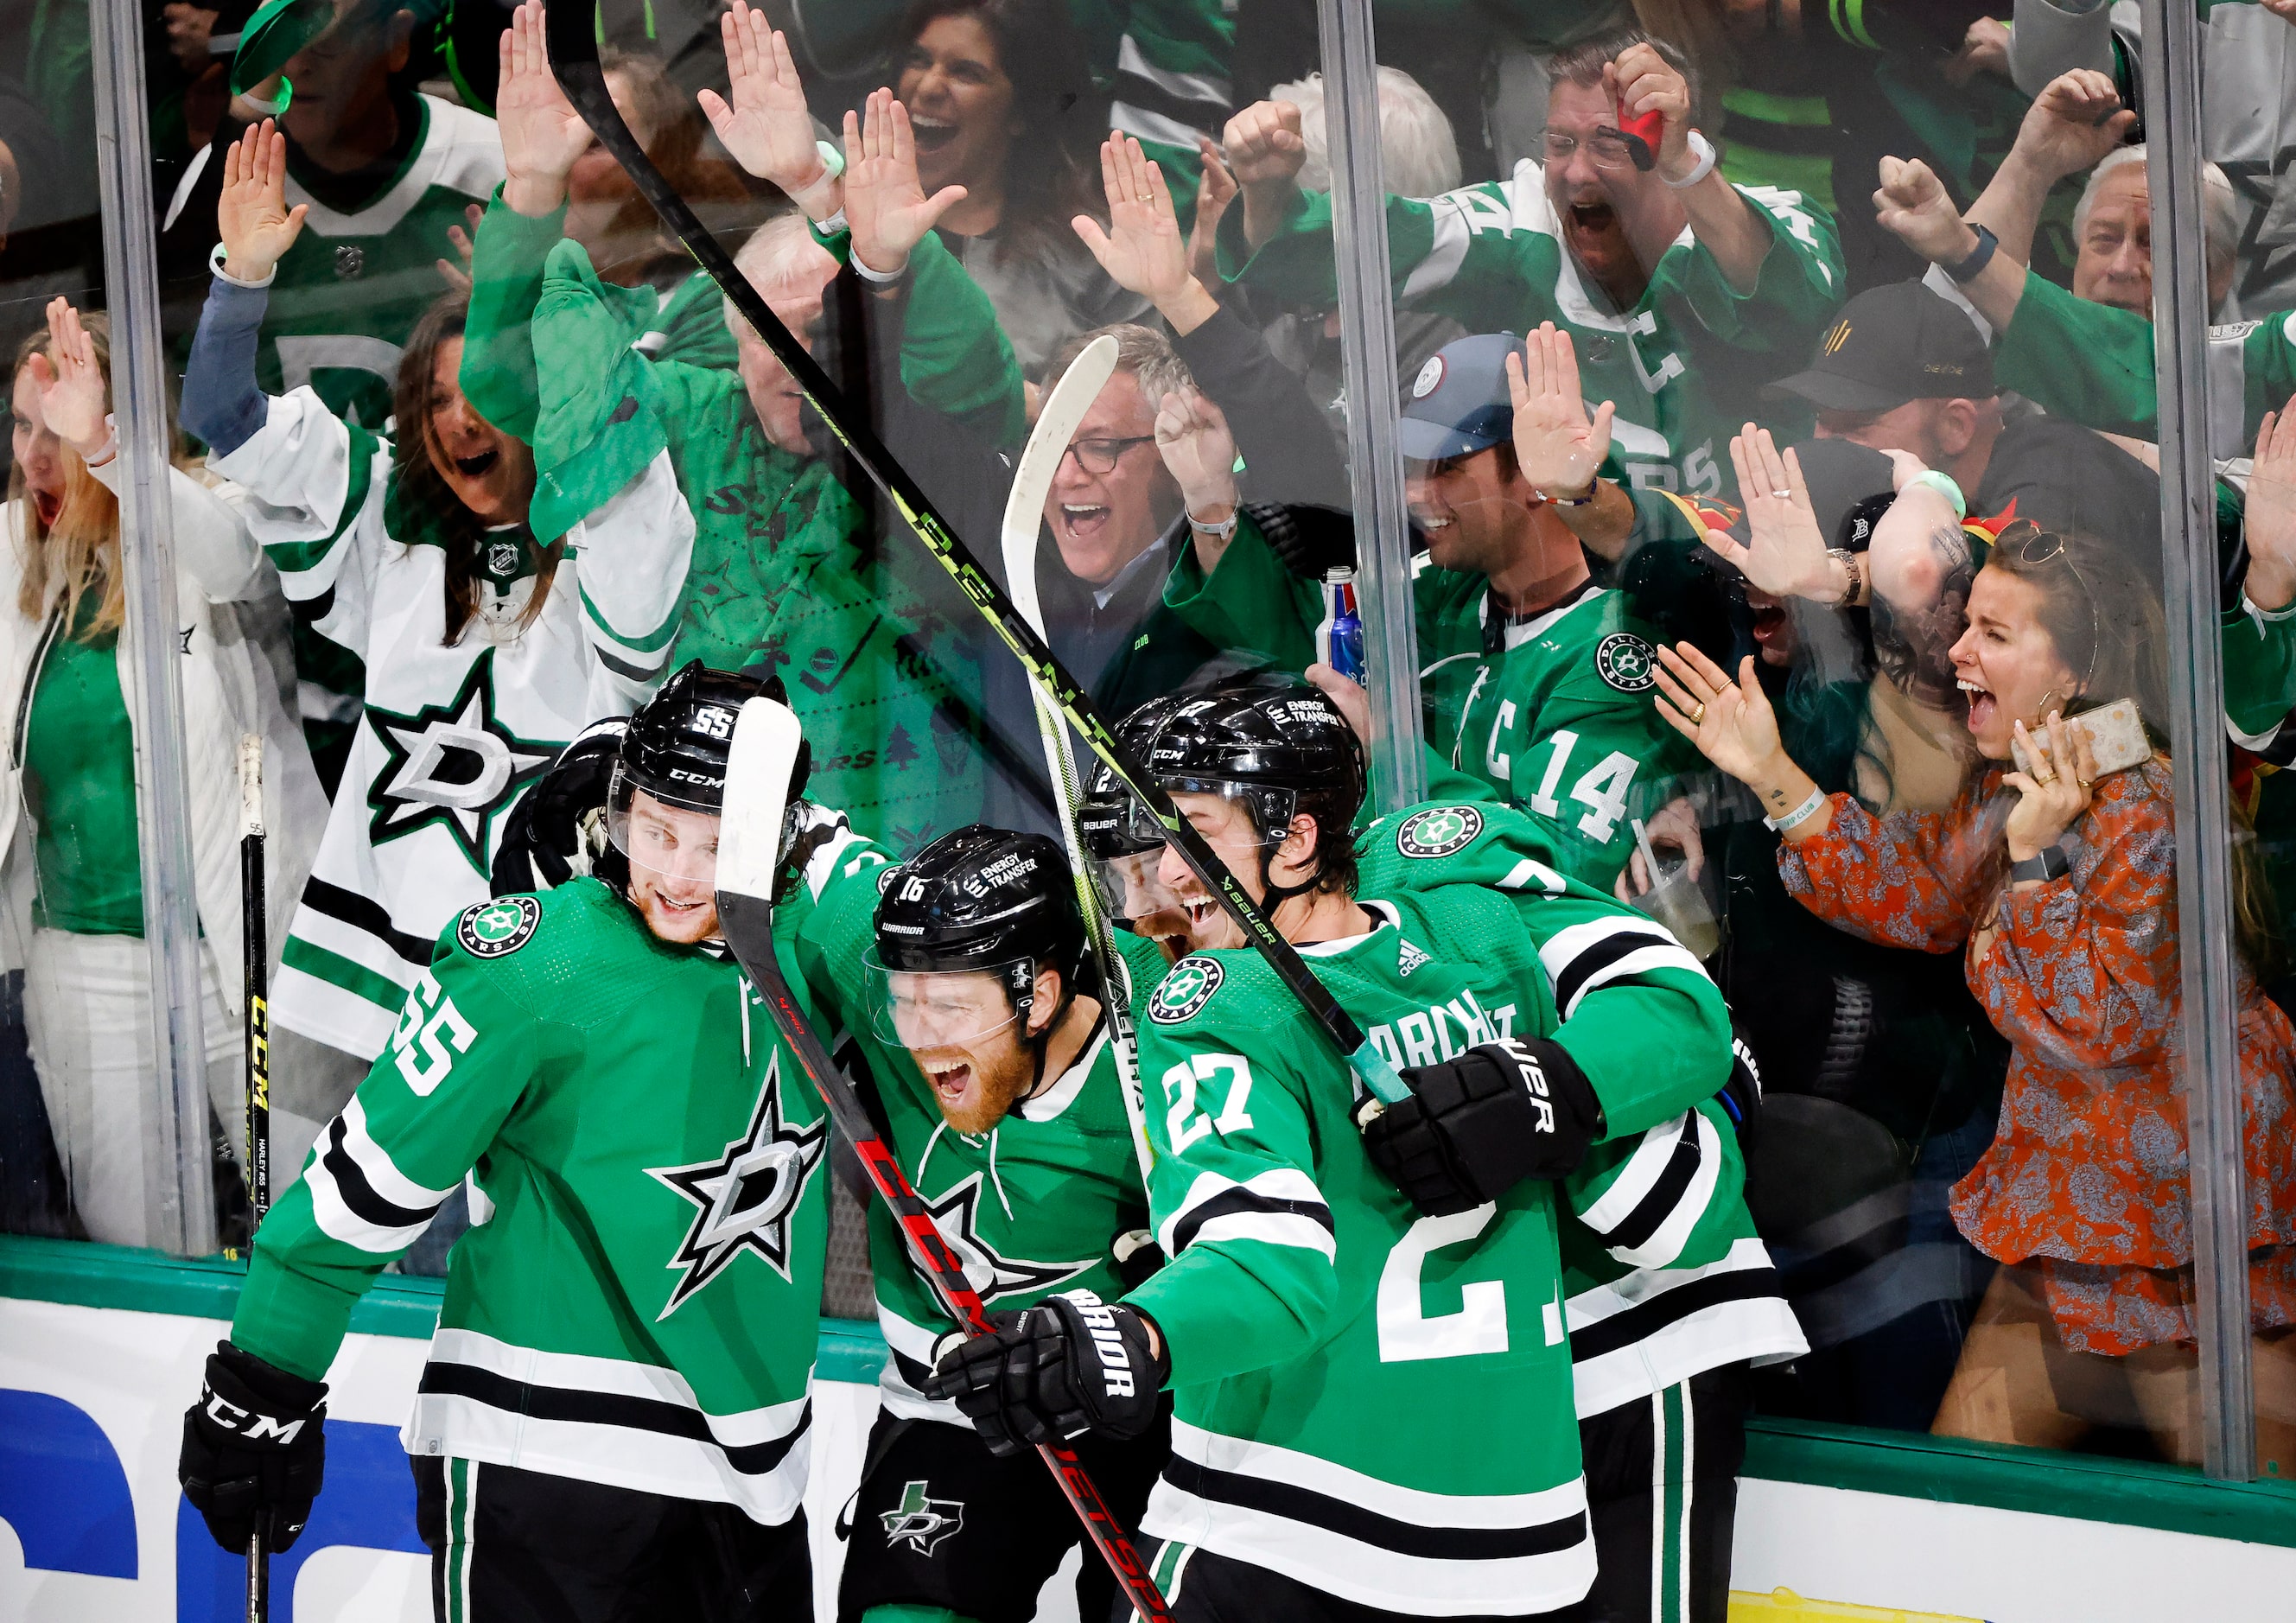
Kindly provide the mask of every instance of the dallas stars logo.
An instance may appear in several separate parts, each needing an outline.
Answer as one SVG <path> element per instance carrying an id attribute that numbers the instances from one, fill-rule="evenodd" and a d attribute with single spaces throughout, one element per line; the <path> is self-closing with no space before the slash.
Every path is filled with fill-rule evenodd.
<path id="1" fill-rule="evenodd" d="M 1594 654 L 1598 673 L 1607 684 L 1622 692 L 1641 692 L 1654 686 L 1655 654 L 1650 643 L 1634 633 L 1615 632 L 1602 639 Z"/>
<path id="2" fill-rule="evenodd" d="M 1403 857 L 1416 858 L 1440 858 L 1459 850 L 1473 840 L 1484 828 L 1481 814 L 1470 805 L 1431 808 L 1411 816 L 1397 832 L 1397 848 Z"/>
<path id="3" fill-rule="evenodd" d="M 684 1271 L 657 1320 L 664 1319 L 711 1281 L 744 1250 L 752 1251 L 788 1280 L 792 1223 L 808 1182 L 823 1161 L 826 1147 L 826 1119 L 803 1127 L 787 1126 L 781 1113 L 777 1052 L 769 1063 L 747 1132 L 715 1160 L 676 1168 L 646 1169 L 651 1176 L 693 1203 L 699 1209 L 675 1257 L 665 1266 Z"/>
<path id="4" fill-rule="evenodd" d="M 927 1204 L 936 1223 L 960 1261 L 969 1283 L 984 1301 L 1018 1292 L 1046 1289 L 1078 1276 L 1095 1265 L 1096 1257 L 1070 1262 L 1046 1262 L 1004 1256 L 981 1238 L 979 1230 L 980 1206 L 983 1193 L 983 1175 L 977 1171 Z"/>
<path id="5" fill-rule="evenodd" d="M 1150 1018 L 1158 1023 L 1178 1024 L 1191 1017 L 1206 1004 L 1223 980 L 1225 972 L 1216 960 L 1192 956 L 1177 963 L 1162 981 L 1150 1003 Z"/>
<path id="6" fill-rule="evenodd" d="M 473 866 L 482 873 L 488 868 L 492 824 L 526 785 L 543 773 L 559 751 L 556 744 L 518 738 L 500 724 L 493 712 L 492 649 L 474 660 L 455 698 L 445 706 L 427 706 L 411 715 L 394 714 L 368 704 L 365 716 L 387 755 L 371 820 L 370 839 L 378 844 L 435 822 L 450 830 Z"/>
<path id="7" fill-rule="evenodd" d="M 928 1497 L 926 1480 L 911 1480 L 906 1484 L 901 1499 L 895 1508 L 879 1515 L 889 1545 L 906 1545 L 919 1555 L 931 1556 L 938 1545 L 960 1531 L 964 1524 L 964 1502 Z"/>

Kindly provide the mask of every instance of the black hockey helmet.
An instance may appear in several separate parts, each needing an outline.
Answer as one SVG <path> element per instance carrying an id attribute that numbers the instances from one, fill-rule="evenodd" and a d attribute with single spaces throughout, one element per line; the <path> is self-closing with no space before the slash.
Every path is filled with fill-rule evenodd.
<path id="1" fill-rule="evenodd" d="M 1305 679 L 1276 672 L 1259 672 L 1226 680 L 1207 692 L 1181 700 L 1158 726 L 1147 758 L 1148 769 L 1168 792 L 1216 793 L 1242 802 L 1262 842 L 1261 882 L 1269 905 L 1316 889 L 1351 888 L 1354 873 L 1352 824 L 1364 805 L 1368 779 L 1365 748 L 1333 701 Z M 1319 830 L 1317 876 L 1305 886 L 1278 886 L 1272 878 L 1270 853 L 1280 845 L 1296 815 L 1314 816 Z"/>
<path id="2" fill-rule="evenodd" d="M 750 676 L 710 668 L 695 659 L 673 674 L 654 696 L 632 715 L 620 746 L 612 804 L 626 810 L 630 791 L 637 789 L 672 806 L 716 815 L 721 812 L 726 767 L 735 722 L 743 701 L 761 696 L 786 704 L 786 696 L 777 677 L 760 681 Z M 790 791 L 791 800 L 800 797 L 809 767 L 808 751 L 801 746 Z"/>
<path id="3" fill-rule="evenodd" d="M 923 1046 L 892 1023 L 914 998 L 896 999 L 889 977 L 896 974 L 988 973 L 1003 986 L 1009 1013 L 972 1029 L 941 1032 L 951 1043 L 1014 1018 L 1025 1021 L 1033 1008 L 1037 967 L 1048 963 L 1062 974 L 1063 1004 L 1076 991 L 1086 944 L 1065 852 L 1047 836 L 974 824 L 941 837 L 891 872 L 883 883 L 874 917 L 874 947 L 869 960 L 881 1037 L 910 1046 Z"/>
<path id="4" fill-rule="evenodd" d="M 1166 834 L 1144 807 L 1140 807 L 1111 767 L 1099 763 L 1077 811 L 1079 840 L 1105 916 L 1118 928 L 1135 929 L 1144 918 L 1168 914 L 1177 926 L 1185 913 L 1156 876 Z M 1181 693 L 1152 699 L 1126 716 L 1115 727 L 1116 740 L 1135 761 L 1145 766 L 1159 727 L 1189 695 Z"/>

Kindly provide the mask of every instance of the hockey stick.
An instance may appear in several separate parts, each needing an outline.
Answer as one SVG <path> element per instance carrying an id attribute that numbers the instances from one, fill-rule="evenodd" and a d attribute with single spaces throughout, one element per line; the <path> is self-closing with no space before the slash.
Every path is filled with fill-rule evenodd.
<path id="1" fill-rule="evenodd" d="M 772 1021 L 906 1238 L 913 1258 L 946 1313 L 971 1336 L 991 1333 L 984 1306 L 926 1204 L 909 1185 L 891 1148 L 880 1135 L 854 1087 L 816 1037 L 783 976 L 773 936 L 772 915 L 791 768 L 800 742 L 795 714 L 767 699 L 746 701 L 736 721 L 726 772 L 718 861 L 716 899 L 723 938 L 760 996 Z M 1171 1615 L 1146 1566 L 1072 1449 L 1056 1443 L 1037 1445 L 1038 1452 L 1139 1617 L 1148 1623 L 1170 1623 Z"/>
<path id="2" fill-rule="evenodd" d="M 242 734 L 238 758 L 242 806 L 241 857 L 248 1192 L 250 1201 L 250 1253 L 251 1264 L 253 1238 L 270 1203 L 270 1135 L 268 1087 L 267 934 L 266 923 L 265 852 L 266 838 L 263 798 L 264 740 L 258 733 Z M 247 1545 L 246 1623 L 268 1623 L 269 1557 L 259 1520 Z"/>
<path id="3" fill-rule="evenodd" d="M 1018 610 L 1040 637 L 1045 628 L 1035 575 L 1044 506 L 1073 433 L 1114 370 L 1119 350 L 1115 339 L 1104 334 L 1085 348 L 1043 399 L 1038 418 L 1019 460 L 1003 517 L 1002 537 L 1006 579 Z M 1078 817 L 1081 797 L 1064 722 L 1043 687 L 1032 681 L 1029 691 L 1088 943 L 1100 970 L 1123 1099 L 1144 1184 L 1152 1171 L 1152 1158 L 1146 1134 L 1128 968 L 1119 959 L 1082 841 Z"/>
<path id="4" fill-rule="evenodd" d="M 1407 1095 L 1396 1070 L 1273 925 L 1165 792 L 1126 752 L 1089 699 L 997 584 L 945 521 L 922 489 L 781 321 L 646 155 L 612 102 L 599 61 L 591 8 L 562 1 L 545 9 L 545 39 L 554 74 L 572 105 L 703 270 L 709 273 L 789 373 L 801 393 L 861 469 L 890 497 L 907 523 L 1098 758 L 1156 818 L 1167 839 L 1376 1097 L 1392 1104 Z"/>

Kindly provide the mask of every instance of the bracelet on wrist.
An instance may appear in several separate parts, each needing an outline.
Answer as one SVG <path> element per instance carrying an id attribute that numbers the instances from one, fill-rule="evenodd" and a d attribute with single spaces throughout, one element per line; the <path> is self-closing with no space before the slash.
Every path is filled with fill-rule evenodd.
<path id="1" fill-rule="evenodd" d="M 1845 586 L 1836 603 L 1839 607 L 1857 606 L 1860 602 L 1864 586 L 1863 561 L 1859 554 L 1847 549 L 1828 549 L 1827 556 L 1841 564 L 1845 576 Z"/>
<path id="2" fill-rule="evenodd" d="M 816 148 L 822 165 L 821 172 L 810 182 L 802 187 L 788 193 L 791 201 L 810 214 L 809 205 L 822 192 L 840 181 L 845 167 L 843 157 L 829 142 L 816 140 Z"/>
<path id="3" fill-rule="evenodd" d="M 1957 284 L 1967 284 L 1981 273 L 2000 246 L 1995 234 L 1985 225 L 1978 225 L 1972 227 L 1978 244 L 1970 253 L 1956 263 L 1941 266 L 1948 277 Z"/>
<path id="4" fill-rule="evenodd" d="M 250 280 L 234 275 L 226 268 L 228 259 L 226 245 L 218 241 L 211 249 L 209 259 L 211 274 L 230 285 L 252 291 L 268 288 L 276 278 L 276 265 L 259 280 Z"/>
<path id="5" fill-rule="evenodd" d="M 1814 786 L 1807 799 L 1793 810 L 1778 818 L 1765 816 L 1762 820 L 1766 827 L 1781 834 L 1788 832 L 1813 816 L 1827 803 L 1828 798 L 1822 790 Z"/>
<path id="6" fill-rule="evenodd" d="M 1693 168 L 1684 178 L 1677 180 L 1660 176 L 1663 184 L 1670 189 L 1685 190 L 1702 183 L 1715 168 L 1718 155 L 1716 148 L 1699 130 L 1692 129 L 1687 133 L 1686 143 L 1697 160 Z"/>
<path id="7" fill-rule="evenodd" d="M 1190 526 L 1200 533 L 1223 540 L 1232 537 L 1238 527 L 1238 514 L 1233 508 L 1226 521 L 1213 521 L 1198 518 L 1193 511 L 1188 512 L 1187 518 Z"/>
<path id="8" fill-rule="evenodd" d="M 1561 506 L 1574 507 L 1590 504 L 1596 499 L 1600 482 L 1599 478 L 1592 481 L 1583 495 L 1574 496 L 1557 495 L 1534 487 L 1534 493 L 1543 503 Z"/>

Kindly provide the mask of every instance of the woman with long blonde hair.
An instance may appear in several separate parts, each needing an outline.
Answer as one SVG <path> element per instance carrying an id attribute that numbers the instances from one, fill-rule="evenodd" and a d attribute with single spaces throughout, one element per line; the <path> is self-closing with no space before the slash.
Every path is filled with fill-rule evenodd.
<path id="1" fill-rule="evenodd" d="M 153 1154 L 158 1111 L 136 791 L 140 717 L 126 647 L 126 591 L 110 407 L 108 324 L 57 299 L 17 355 L 12 388 L 13 467 L 6 511 L 10 544 L 0 556 L 0 710 L 8 726 L 4 776 L 0 778 L 0 965 L 23 971 L 24 1023 L 74 1212 L 92 1239 L 147 1244 L 147 1190 L 162 1179 Z M 308 869 L 310 812 L 324 803 L 287 697 L 260 648 L 286 636 L 285 602 L 231 508 L 181 470 L 169 471 L 176 568 L 178 640 L 201 941 L 201 1017 L 210 1104 L 231 1141 L 241 1139 L 240 913 L 235 758 L 243 732 L 266 735 L 270 884 L 291 894 Z M 278 1112 L 275 1130 L 292 1141 L 299 1127 L 292 1111 Z"/>

